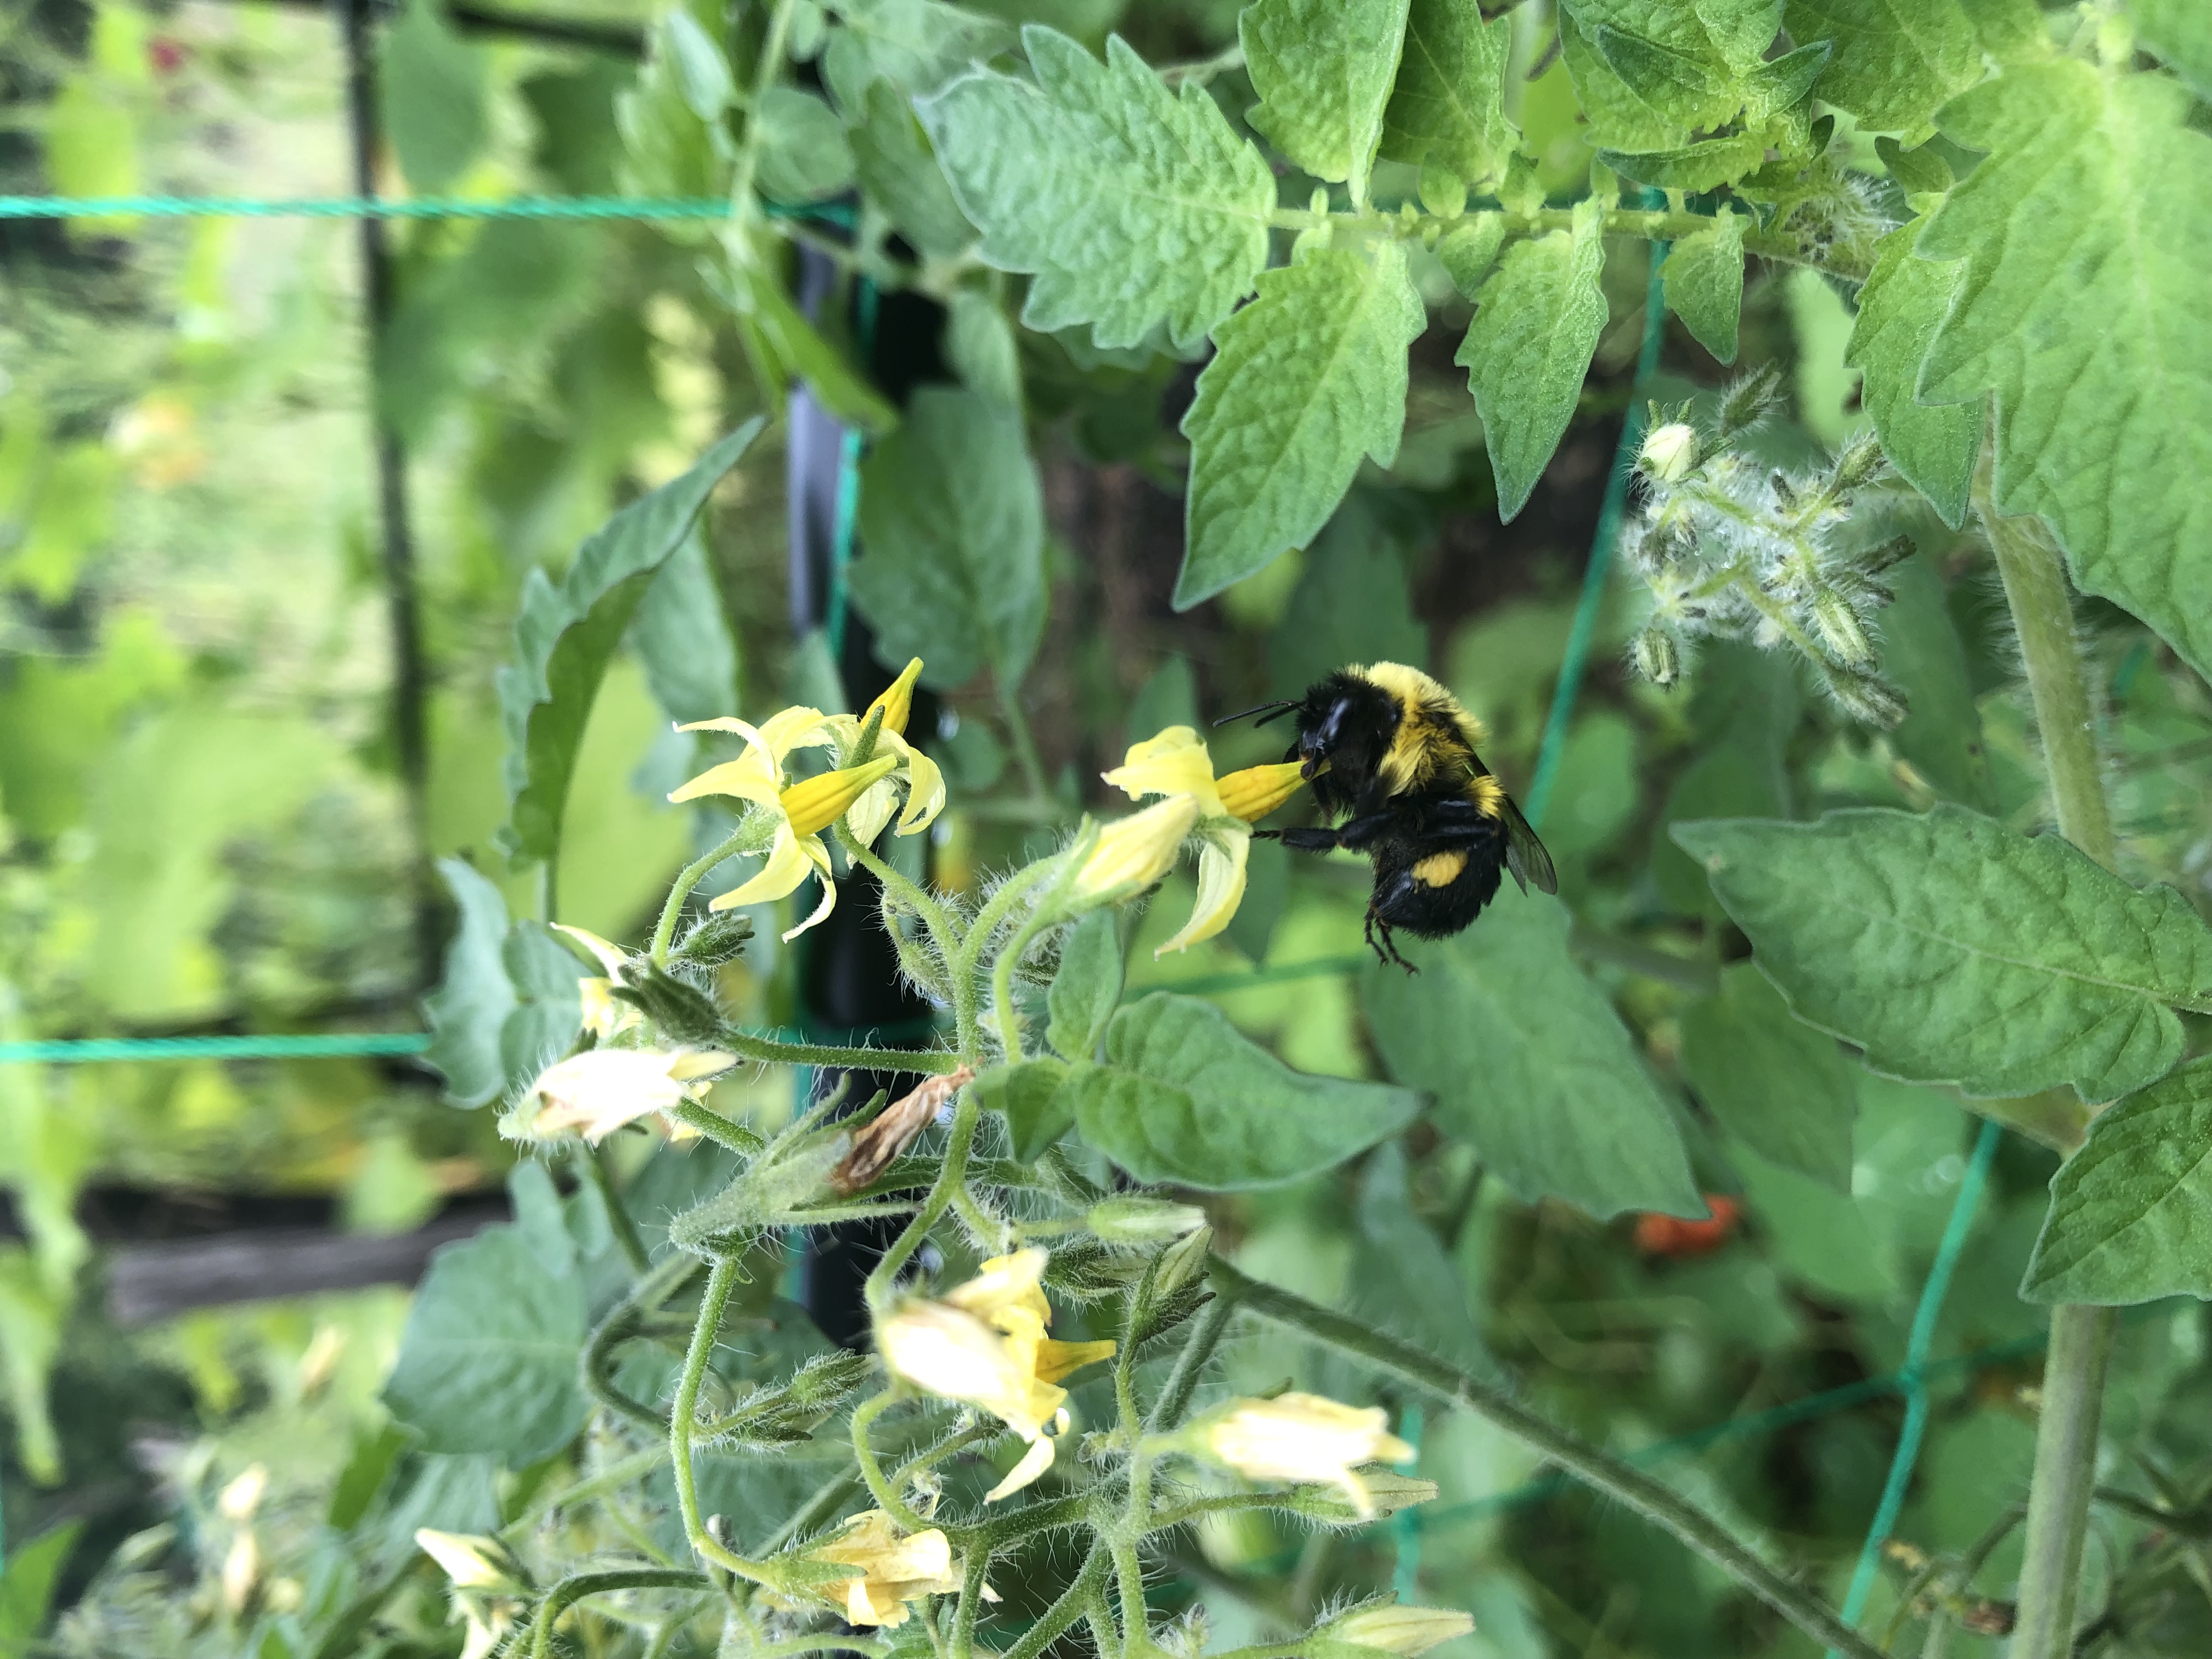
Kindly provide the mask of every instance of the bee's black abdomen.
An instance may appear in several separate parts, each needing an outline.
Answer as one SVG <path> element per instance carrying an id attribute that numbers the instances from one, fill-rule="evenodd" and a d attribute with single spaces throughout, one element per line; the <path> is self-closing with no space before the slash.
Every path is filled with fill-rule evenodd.
<path id="1" fill-rule="evenodd" d="M 1496 896 L 1501 884 L 1506 843 L 1501 826 L 1495 833 L 1480 836 L 1443 851 L 1401 842 L 1376 848 L 1370 909 L 1376 921 L 1425 939 L 1443 939 L 1466 929 Z"/>

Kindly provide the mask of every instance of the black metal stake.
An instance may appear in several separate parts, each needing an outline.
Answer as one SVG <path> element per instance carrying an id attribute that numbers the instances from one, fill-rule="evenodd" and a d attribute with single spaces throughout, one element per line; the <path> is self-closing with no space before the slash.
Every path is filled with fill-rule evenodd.
<path id="1" fill-rule="evenodd" d="M 435 983 L 440 971 L 438 921 L 428 878 L 426 669 L 422 639 L 416 556 L 410 527 L 405 455 L 398 438 L 384 418 L 376 392 L 380 349 L 394 308 L 395 284 L 385 223 L 374 215 L 358 220 L 366 300 L 365 316 L 382 550 L 393 663 L 392 717 L 396 766 L 406 796 L 418 855 L 413 878 L 416 942 L 419 981 L 426 988 Z M 365 0 L 337 0 L 347 64 L 347 88 L 356 193 L 374 200 L 379 131 L 372 21 Z"/>

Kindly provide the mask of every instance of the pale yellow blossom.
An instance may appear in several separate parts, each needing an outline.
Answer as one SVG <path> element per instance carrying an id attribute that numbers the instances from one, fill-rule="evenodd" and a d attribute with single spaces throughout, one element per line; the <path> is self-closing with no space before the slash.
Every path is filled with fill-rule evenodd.
<path id="1" fill-rule="evenodd" d="M 714 1075 L 735 1064 L 733 1056 L 716 1050 L 592 1048 L 556 1062 L 538 1075 L 501 1128 L 517 1139 L 538 1139 L 574 1129 L 593 1145 L 615 1130 L 652 1113 L 665 1113 L 682 1103 L 702 1097 Z"/>
<path id="2" fill-rule="evenodd" d="M 1354 1609 L 1324 1626 L 1317 1633 L 1339 1641 L 1411 1658 L 1442 1644 L 1470 1634 L 1475 1626 L 1471 1616 L 1462 1611 L 1376 1601 Z"/>
<path id="3" fill-rule="evenodd" d="M 1388 1432 L 1388 1414 L 1381 1408 L 1356 1408 L 1314 1395 L 1291 1392 L 1270 1400 L 1249 1399 L 1235 1401 L 1194 1425 L 1196 1443 L 1212 1459 L 1251 1480 L 1327 1482 L 1341 1490 L 1362 1519 L 1372 1517 L 1374 1504 L 1356 1469 L 1370 1462 L 1400 1463 L 1413 1457 L 1414 1449 Z"/>

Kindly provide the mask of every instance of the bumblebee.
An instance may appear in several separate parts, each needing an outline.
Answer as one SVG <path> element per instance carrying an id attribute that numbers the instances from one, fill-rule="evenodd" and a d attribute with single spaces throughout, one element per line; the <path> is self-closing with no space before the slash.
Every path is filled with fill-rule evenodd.
<path id="1" fill-rule="evenodd" d="M 1446 938 L 1466 928 L 1498 893 L 1504 871 L 1522 887 L 1557 893 L 1557 872 L 1534 830 L 1476 752 L 1485 736 L 1480 724 L 1442 684 L 1417 669 L 1391 662 L 1341 669 L 1310 687 L 1302 699 L 1268 703 L 1228 719 L 1260 715 L 1260 726 L 1290 714 L 1298 735 L 1284 759 L 1298 762 L 1324 811 L 1345 820 L 1335 826 L 1255 832 L 1297 850 L 1323 853 L 1340 848 L 1367 854 L 1374 865 L 1374 882 L 1366 918 L 1366 939 L 1379 958 L 1416 972 L 1392 943 L 1394 928 L 1425 939 Z"/>

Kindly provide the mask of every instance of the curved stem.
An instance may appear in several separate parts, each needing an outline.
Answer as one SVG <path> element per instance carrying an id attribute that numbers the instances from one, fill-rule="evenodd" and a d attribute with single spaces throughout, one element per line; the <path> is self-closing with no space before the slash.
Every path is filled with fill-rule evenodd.
<path id="1" fill-rule="evenodd" d="M 1073 1581 L 1038 1620 L 1002 1656 L 1002 1659 L 1036 1659 L 1084 1614 L 1103 1582 L 1109 1559 L 1103 1544 L 1094 1541 L 1091 1552 Z"/>
<path id="2" fill-rule="evenodd" d="M 931 1523 L 918 1515 L 903 1500 L 897 1489 L 885 1477 L 869 1437 L 872 1424 L 897 1398 L 895 1392 L 887 1390 L 871 1398 L 854 1411 L 850 1424 L 851 1440 L 860 1474 L 878 1508 L 909 1533 L 927 1530 Z"/>
<path id="3" fill-rule="evenodd" d="M 529 1651 L 532 1659 L 546 1659 L 550 1654 L 553 1625 L 575 1603 L 588 1595 L 635 1589 L 712 1589 L 711 1583 L 702 1572 L 679 1569 L 643 1569 L 611 1571 L 574 1575 L 558 1583 L 544 1595 L 534 1616 Z"/>
<path id="4" fill-rule="evenodd" d="M 955 1614 L 950 1645 L 951 1659 L 969 1659 L 974 1650 L 975 1632 L 993 1552 L 987 1547 L 978 1546 L 968 1551 Z"/>
<path id="5" fill-rule="evenodd" d="M 720 1115 L 701 1102 L 684 1101 L 665 1109 L 665 1115 L 698 1132 L 706 1139 L 747 1158 L 757 1155 L 766 1148 L 766 1141 L 750 1129 Z"/>
<path id="6" fill-rule="evenodd" d="M 1041 911 L 1030 916 L 999 955 L 993 968 L 993 1012 L 999 1031 L 1004 1058 L 1010 1064 L 1022 1060 L 1022 1019 L 1012 996 L 1012 978 L 1021 957 L 1048 924 L 1048 918 Z"/>
<path id="7" fill-rule="evenodd" d="M 605 1409 L 659 1434 L 665 1422 L 660 1412 L 626 1395 L 615 1387 L 611 1376 L 615 1347 L 636 1332 L 641 1318 L 665 1304 L 688 1283 L 701 1264 L 696 1257 L 675 1252 L 635 1282 L 629 1292 L 608 1312 L 591 1334 L 580 1358 L 580 1377 L 586 1394 Z"/>
<path id="8" fill-rule="evenodd" d="M 736 1261 L 717 1261 L 709 1274 L 670 1415 L 669 1447 L 679 1512 L 687 1540 L 696 1553 L 710 1563 L 755 1583 L 768 1583 L 769 1578 L 760 1565 L 731 1552 L 708 1532 L 699 1511 L 692 1444 L 698 1395 L 739 1270 Z"/>
<path id="9" fill-rule="evenodd" d="M 686 866 L 677 878 L 665 902 L 650 944 L 649 957 L 654 966 L 665 967 L 668 951 L 684 902 L 701 880 L 724 860 L 740 854 L 762 850 L 757 831 L 742 825 L 714 849 Z"/>
<path id="10" fill-rule="evenodd" d="M 1880 1650 L 1841 1621 L 1820 1599 L 1776 1571 L 1711 1517 L 1642 1471 L 1554 1426 L 1500 1391 L 1459 1368 L 1367 1326 L 1249 1277 L 1217 1257 L 1209 1267 L 1215 1282 L 1233 1293 L 1241 1307 L 1366 1361 L 1480 1415 L 1543 1455 L 1567 1473 L 1662 1528 L 1821 1644 L 1858 1659 L 1880 1659 Z"/>
<path id="11" fill-rule="evenodd" d="M 872 873 L 884 888 L 921 918 L 942 960 L 951 969 L 950 990 L 956 1018 L 956 1047 L 960 1055 L 973 1059 L 975 1045 L 975 994 L 971 980 L 955 966 L 969 938 L 945 904 L 861 844 L 841 819 L 836 833 L 848 858 Z"/>
<path id="12" fill-rule="evenodd" d="M 998 688 L 1000 705 L 1010 734 L 1016 757 L 1031 799 L 1041 805 L 1049 804 L 1055 806 L 1031 729 L 1015 695 L 1001 682 Z"/>
<path id="13" fill-rule="evenodd" d="M 960 1091 L 942 1167 L 924 1203 L 870 1273 L 866 1285 L 866 1303 L 872 1312 L 880 1310 L 886 1303 L 897 1274 L 951 1204 L 953 1194 L 963 1182 L 981 1112 L 980 1101 L 972 1085 Z"/>
<path id="14" fill-rule="evenodd" d="M 616 1246 L 633 1275 L 646 1275 L 653 1265 L 635 1224 L 617 1191 L 604 1147 L 579 1140 L 579 1164 L 581 1174 L 597 1192 L 606 1214 Z"/>
<path id="15" fill-rule="evenodd" d="M 964 994 L 967 1000 L 961 1044 L 963 1052 L 972 1054 L 979 1044 L 975 1031 L 974 990 L 981 953 L 988 947 L 993 934 L 1024 899 L 1040 884 L 1063 874 L 1072 873 L 1072 866 L 1063 867 L 1060 859 L 1041 860 L 1008 876 L 978 913 L 951 965 L 956 1000 Z M 1018 1058 L 1018 1042 L 1008 1057 Z M 999 979 L 994 963 L 994 995 Z M 1000 963 L 1005 963 L 1006 953 L 1000 954 Z"/>
<path id="16" fill-rule="evenodd" d="M 939 1075 L 957 1070 L 963 1062 L 957 1054 L 945 1050 L 916 1050 L 816 1044 L 762 1037 L 726 1026 L 717 1039 L 719 1045 L 745 1059 L 775 1064 L 813 1066 L 819 1069 Z"/>
<path id="17" fill-rule="evenodd" d="M 495 1535 L 506 1541 L 519 1539 L 546 1517 L 560 1510 L 625 1488 L 648 1474 L 668 1457 L 668 1446 L 663 1443 L 659 1443 L 606 1466 L 594 1474 L 532 1502 L 527 1509 L 499 1529 Z"/>
<path id="18" fill-rule="evenodd" d="M 2018 1613 L 2011 1650 L 2014 1659 L 2061 1659 L 2071 1648 L 2074 1611 L 2094 1485 L 2102 1401 L 2116 1322 L 2112 1309 L 2067 1304 L 2053 1308 L 2027 1511 Z M 2063 561 L 2039 520 L 2002 517 L 1995 508 L 1986 457 L 1975 481 L 1974 506 L 1991 544 L 2010 611 L 2035 713 L 2060 833 L 2107 869 L 2117 862 L 2117 845 L 2097 752 L 2093 702 L 2078 642 Z"/>
<path id="19" fill-rule="evenodd" d="M 1236 1297 L 1229 1289 L 1218 1287 L 1214 1297 L 1194 1316 L 1192 1330 L 1177 1358 L 1174 1370 L 1154 1404 L 1146 1425 L 1156 1431 L 1172 1424 L 1182 1415 L 1237 1306 Z"/>

